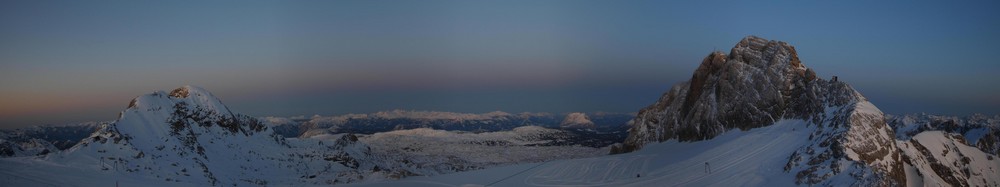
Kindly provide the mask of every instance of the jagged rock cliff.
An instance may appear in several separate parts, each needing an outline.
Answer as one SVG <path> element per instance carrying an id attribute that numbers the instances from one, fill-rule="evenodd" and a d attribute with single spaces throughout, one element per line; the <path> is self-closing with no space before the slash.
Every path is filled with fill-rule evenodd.
<path id="1" fill-rule="evenodd" d="M 821 79 L 801 62 L 794 47 L 785 42 L 769 40 L 753 36 L 748 36 L 735 45 L 728 55 L 718 51 L 710 54 L 704 59 L 690 80 L 675 85 L 656 102 L 640 111 L 635 119 L 630 122 L 629 136 L 622 145 L 612 148 L 613 153 L 631 152 L 648 143 L 676 139 L 680 141 L 694 141 L 710 139 L 723 132 L 736 129 L 743 130 L 770 125 L 780 119 L 802 119 L 808 121 L 815 131 L 810 143 L 790 155 L 785 171 L 798 173 L 797 184 L 822 184 L 825 180 L 836 177 L 851 177 L 857 179 L 858 184 L 881 185 L 901 184 L 905 182 L 900 163 L 900 155 L 895 146 L 893 130 L 885 123 L 884 114 L 846 83 Z M 854 168 L 846 171 L 844 165 Z"/>
<path id="2" fill-rule="evenodd" d="M 705 58 L 690 80 L 675 85 L 655 103 L 641 110 L 631 124 L 631 134 L 625 144 L 624 151 L 628 152 L 640 148 L 644 143 L 674 139 L 684 141 L 708 139 L 726 130 L 736 128 L 745 129 L 766 126 L 783 117 L 798 118 L 808 118 L 820 112 L 822 103 L 816 98 L 823 94 L 814 92 L 820 81 L 825 82 L 817 79 L 814 72 L 801 64 L 793 47 L 784 42 L 770 41 L 752 36 L 743 39 L 734 47 L 729 55 L 717 51 L 710 54 Z"/>

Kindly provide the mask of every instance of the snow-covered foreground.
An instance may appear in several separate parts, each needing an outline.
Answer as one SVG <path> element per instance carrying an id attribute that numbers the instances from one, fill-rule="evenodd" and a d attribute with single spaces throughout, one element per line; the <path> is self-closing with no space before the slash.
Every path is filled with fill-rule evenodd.
<path id="1" fill-rule="evenodd" d="M 744 131 L 733 130 L 710 140 L 694 142 L 678 142 L 674 140 L 651 144 L 636 152 L 599 157 L 525 164 L 474 171 L 427 177 L 410 177 L 398 181 L 354 184 L 346 186 L 535 186 L 786 186 L 794 184 L 796 174 L 784 172 L 782 168 L 787 162 L 788 154 L 808 141 L 809 133 L 813 131 L 813 127 L 806 127 L 806 122 L 799 120 L 782 120 L 771 126 Z M 706 172 L 706 162 L 710 165 L 711 173 Z"/>
<path id="2" fill-rule="evenodd" d="M 166 183 L 161 180 L 152 177 L 134 176 L 124 175 L 125 171 L 114 171 L 116 170 L 102 171 L 97 168 L 100 164 L 85 166 L 70 164 L 59 164 L 30 157 L 21 157 L 17 158 L 12 158 L 0 159 L 0 165 L 4 166 L 0 171 L 0 181 L 3 181 L 0 186 L 27 186 L 46 187 L 50 186 L 54 187 L 71 186 L 198 186 L 195 184 L 191 184 L 184 182 L 176 182 Z M 100 163 L 100 161 L 91 158 L 88 163 Z M 115 167 L 108 163 L 104 163 L 110 168 Z"/>
<path id="3" fill-rule="evenodd" d="M 744 131 L 734 130 L 710 140 L 695 142 L 680 142 L 672 141 L 651 144 L 641 150 L 631 153 L 591 158 L 524 164 L 434 176 L 414 176 L 395 181 L 351 184 L 345 186 L 553 186 L 771 186 L 786 186 L 794 183 L 794 173 L 786 173 L 781 170 L 787 161 L 788 154 L 805 143 L 812 128 L 807 128 L 805 122 L 800 120 L 782 120 L 771 126 Z M 180 183 L 163 183 L 154 178 L 137 178 L 94 173 L 85 170 L 27 158 L 0 160 L 7 168 L 0 169 L 0 179 L 11 179 L 5 184 L 14 186 L 46 184 L 54 186 L 110 186 L 117 180 L 123 185 L 184 185 Z M 47 176 L 73 177 L 56 180 L 46 179 Z M 712 173 L 706 173 L 705 162 L 710 164 Z M 53 174 L 49 172 L 61 172 L 64 174 Z"/>

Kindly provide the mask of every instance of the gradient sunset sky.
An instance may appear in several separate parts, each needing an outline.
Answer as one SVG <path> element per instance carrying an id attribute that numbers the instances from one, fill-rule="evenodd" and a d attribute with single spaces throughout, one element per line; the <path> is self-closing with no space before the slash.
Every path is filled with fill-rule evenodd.
<path id="1" fill-rule="evenodd" d="M 803 63 L 826 79 L 834 75 L 854 86 L 882 110 L 894 114 L 920 112 L 955 115 L 1000 113 L 1000 4 L 996 1 L 895 1 L 811 2 L 789 1 L 773 3 L 714 1 L 394 1 L 367 0 L 355 1 L 0 1 L 0 128 L 114 119 L 133 97 L 159 90 L 169 90 L 185 85 L 197 85 L 211 91 L 235 111 L 255 116 L 332 115 L 397 109 L 466 112 L 506 111 L 511 112 L 634 112 L 651 103 L 674 84 L 688 79 L 702 58 L 715 49 L 726 52 L 742 38 L 750 34 L 794 44 Z"/>

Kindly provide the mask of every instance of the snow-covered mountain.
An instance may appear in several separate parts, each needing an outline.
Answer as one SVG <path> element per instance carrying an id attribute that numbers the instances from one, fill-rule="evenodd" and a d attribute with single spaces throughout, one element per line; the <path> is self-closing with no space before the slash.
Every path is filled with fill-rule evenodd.
<path id="1" fill-rule="evenodd" d="M 204 89 L 192 86 L 185 86 L 169 92 L 160 91 L 138 97 L 132 100 L 116 121 L 99 125 L 95 131 L 71 148 L 37 157 L 21 157 L 0 159 L 0 174 L 13 185 L 102 186 L 118 183 L 152 185 L 182 186 L 255 185 L 321 185 L 397 179 L 409 176 L 434 175 L 514 164 L 594 156 L 608 152 L 606 147 L 587 147 L 602 144 L 606 146 L 608 142 L 580 140 L 583 136 L 569 131 L 533 126 L 525 126 L 506 131 L 476 133 L 472 132 L 438 130 L 423 128 L 383 132 L 372 134 L 333 133 L 329 131 L 299 138 L 287 138 L 271 128 L 278 127 L 298 127 L 305 120 L 278 118 L 256 118 L 232 112 L 218 99 Z M 377 119 L 488 121 L 495 118 L 457 113 L 429 112 L 425 113 L 393 112 L 374 114 Z M 50 143 L 34 147 L 51 147 Z M 498 113 L 493 116 L 510 116 Z"/>
<path id="2" fill-rule="evenodd" d="M 961 135 L 938 131 L 927 131 L 916 135 L 907 141 L 899 140 L 898 144 L 904 155 L 905 168 L 908 186 L 1000 186 L 1000 158 L 996 158 L 996 154 L 990 154 L 969 145 Z"/>
<path id="3" fill-rule="evenodd" d="M 895 115 L 889 116 L 887 120 L 896 132 L 897 139 L 902 140 L 910 140 L 910 138 L 922 132 L 937 130 L 962 135 L 967 143 L 974 146 L 987 153 L 997 155 L 1000 150 L 1000 115 L 988 116 L 979 114 L 963 117 L 934 115 L 922 113 L 921 114 Z"/>
<path id="4" fill-rule="evenodd" d="M 52 126 L 38 126 L 0 131 L 0 157 L 38 156 L 70 148 L 95 131 L 103 124 L 109 122 L 87 122 L 82 123 Z"/>
<path id="5" fill-rule="evenodd" d="M 728 55 L 721 52 L 713 52 L 705 58 L 690 80 L 676 85 L 653 104 L 641 110 L 635 119 L 630 122 L 630 133 L 623 145 L 612 148 L 612 153 L 625 153 L 641 149 L 646 144 L 671 140 L 685 142 L 711 139 L 725 132 L 737 129 L 744 130 L 769 126 L 782 119 L 795 119 L 807 121 L 799 129 L 811 131 L 808 142 L 789 152 L 782 172 L 796 173 L 795 184 L 837 185 L 841 181 L 850 181 L 854 185 L 868 186 L 873 185 L 886 186 L 907 185 L 907 172 L 903 170 L 915 163 L 903 162 L 911 157 L 921 157 L 921 155 L 904 154 L 897 145 L 895 130 L 886 123 L 886 116 L 862 95 L 847 84 L 836 79 L 828 80 L 817 78 L 814 71 L 806 67 L 798 58 L 794 47 L 785 42 L 769 40 L 753 36 L 749 36 L 738 42 Z"/>
<path id="6" fill-rule="evenodd" d="M 394 169 L 392 162 L 384 162 L 370 156 L 368 146 L 358 142 L 354 135 L 342 135 L 338 138 L 326 140 L 306 139 L 286 139 L 270 130 L 264 123 L 255 118 L 231 112 L 221 101 L 205 90 L 194 86 L 185 86 L 168 92 L 159 91 L 133 99 L 115 122 L 103 125 L 95 132 L 75 146 L 64 151 L 50 154 L 41 159 L 20 158 L 4 160 L 4 173 L 16 171 L 38 171 L 34 177 L 48 178 L 77 177 L 77 174 L 65 173 L 61 171 L 103 174 L 107 176 L 120 176 L 126 180 L 177 182 L 177 185 L 233 185 L 237 186 L 279 184 L 329 184 L 363 180 L 368 176 L 385 176 L 400 172 Z M 58 186 L 71 185 L 112 185 L 114 181 L 90 180 L 91 183 L 53 183 Z M 33 177 L 23 177 L 25 184 L 61 182 L 75 182 L 71 180 L 31 181 Z"/>
<path id="7" fill-rule="evenodd" d="M 12 141 L 6 138 L 4 139 L 0 139 L 0 157 L 12 157 L 35 156 L 39 156 L 43 155 L 59 150 L 55 145 L 48 141 L 41 139 L 34 138 L 26 139 L 20 139 L 16 141 Z"/>
<path id="8" fill-rule="evenodd" d="M 997 151 L 1000 144 L 1000 115 L 988 116 L 977 114 L 965 117 L 942 116 L 925 114 L 909 114 L 911 115 L 893 116 L 888 117 L 889 124 L 896 129 L 898 146 L 904 154 L 905 169 L 910 186 L 1000 186 L 1000 161 L 997 157 Z"/>
<path id="9" fill-rule="evenodd" d="M 301 118 L 272 117 L 271 117 L 267 117 L 257 118 L 262 121 L 269 126 L 270 129 L 281 136 L 290 138 L 295 137 L 299 137 L 303 133 L 302 124 L 308 121 L 308 118 L 305 119 Z"/>

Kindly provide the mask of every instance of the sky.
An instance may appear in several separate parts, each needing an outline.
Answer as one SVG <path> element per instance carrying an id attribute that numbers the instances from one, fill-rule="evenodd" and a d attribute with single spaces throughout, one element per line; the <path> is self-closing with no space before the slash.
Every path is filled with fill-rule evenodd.
<path id="1" fill-rule="evenodd" d="M 747 34 L 794 44 L 803 63 L 826 79 L 835 75 L 856 88 L 887 114 L 923 112 L 950 115 L 999 114 L 1000 98 L 1000 62 L 996 56 L 1000 50 L 1000 8 L 997 1 L 860 1 L 816 2 L 782 1 L 766 3 L 738 1 L 407 1 L 117 1 L 0 1 L 0 128 L 113 120 L 132 98 L 159 90 L 170 90 L 185 85 L 197 85 L 210 91 L 236 112 L 257 116 L 333 115 L 398 109 L 467 112 L 635 112 L 655 101 L 674 84 L 687 80 L 703 58 L 714 50 L 726 51 Z"/>

